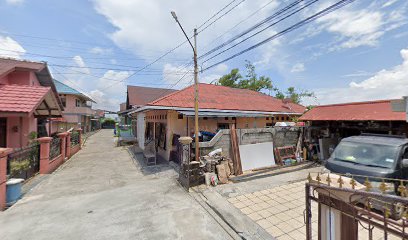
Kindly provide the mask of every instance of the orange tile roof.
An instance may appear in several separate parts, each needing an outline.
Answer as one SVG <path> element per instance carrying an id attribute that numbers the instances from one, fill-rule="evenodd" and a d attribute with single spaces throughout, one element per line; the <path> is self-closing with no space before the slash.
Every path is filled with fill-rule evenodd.
<path id="1" fill-rule="evenodd" d="M 380 100 L 378 101 L 356 102 L 350 103 L 327 105 L 317 106 L 312 109 L 301 116 L 299 120 L 306 121 L 365 121 L 369 120 L 378 121 L 406 121 L 406 116 L 405 112 L 395 112 L 392 110 L 391 101 L 393 100 Z"/>
<path id="2" fill-rule="evenodd" d="M 273 97 L 262 93 L 250 90 L 233 88 L 217 85 L 200 83 L 199 86 L 199 109 L 206 109 L 228 110 L 249 111 L 274 112 L 296 113 L 301 114 L 305 111 L 305 107 L 298 104 L 290 103 L 285 104 L 282 100 Z M 194 108 L 194 85 L 186 88 L 156 100 L 147 105 L 154 106 L 178 107 L 183 108 Z"/>
<path id="3" fill-rule="evenodd" d="M 175 92 L 177 90 L 171 89 L 157 88 L 145 87 L 127 85 L 128 102 L 130 106 L 143 106 L 150 102 L 167 95 L 167 94 Z"/>
<path id="4" fill-rule="evenodd" d="M 33 112 L 36 108 L 41 102 L 45 96 L 52 89 L 49 87 L 38 86 L 18 85 L 0 85 L 0 112 L 8 112 L 29 113 Z"/>

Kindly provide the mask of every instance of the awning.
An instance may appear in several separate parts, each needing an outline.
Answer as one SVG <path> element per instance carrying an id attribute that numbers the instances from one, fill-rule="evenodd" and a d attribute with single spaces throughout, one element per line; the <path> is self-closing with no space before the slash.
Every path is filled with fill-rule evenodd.
<path id="1" fill-rule="evenodd" d="M 10 115 L 17 114 L 23 116 L 25 116 L 33 113 L 36 117 L 49 117 L 57 118 L 62 117 L 62 113 L 57 101 L 50 87 L 37 86 L 19 85 L 0 85 L 0 113 L 3 115 Z"/>
<path id="2" fill-rule="evenodd" d="M 268 117 L 273 115 L 269 115 L 262 113 L 257 113 L 237 112 L 230 112 L 212 111 L 199 111 L 199 117 Z M 193 111 L 178 111 L 179 113 L 188 116 L 186 117 L 191 117 L 195 116 L 195 112 Z"/>

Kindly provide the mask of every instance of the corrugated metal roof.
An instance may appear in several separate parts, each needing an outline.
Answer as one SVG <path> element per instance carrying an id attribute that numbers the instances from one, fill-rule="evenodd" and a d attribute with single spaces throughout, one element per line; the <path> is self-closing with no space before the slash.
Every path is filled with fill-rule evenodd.
<path id="1" fill-rule="evenodd" d="M 199 109 L 206 109 L 230 110 L 245 111 L 274 112 L 285 112 L 301 114 L 305 111 L 305 107 L 294 103 L 285 103 L 281 100 L 262 93 L 245 89 L 239 89 L 216 85 L 200 83 L 199 86 Z M 151 106 L 162 106 L 184 108 L 194 108 L 194 85 L 168 95 L 148 104 Z"/>
<path id="2" fill-rule="evenodd" d="M 299 120 L 304 121 L 366 121 L 370 120 L 375 121 L 406 121 L 405 112 L 396 112 L 392 110 L 391 101 L 393 100 L 380 100 L 378 101 L 358 102 L 350 103 L 327 105 L 317 106 L 312 109 L 301 116 Z"/>
<path id="3" fill-rule="evenodd" d="M 94 100 L 84 94 L 73 88 L 55 79 L 54 78 L 54 82 L 58 93 L 61 94 L 69 94 L 81 96 L 87 100 L 88 101 L 95 102 Z"/>

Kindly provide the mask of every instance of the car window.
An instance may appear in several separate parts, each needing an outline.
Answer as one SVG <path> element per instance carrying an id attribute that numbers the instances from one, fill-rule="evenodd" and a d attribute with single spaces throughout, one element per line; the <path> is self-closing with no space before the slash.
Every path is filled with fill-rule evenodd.
<path id="1" fill-rule="evenodd" d="M 393 166 L 396 161 L 398 151 L 397 147 L 385 145 L 364 143 L 352 142 L 341 142 L 336 148 L 332 156 L 335 160 L 351 162 L 358 164 L 382 167 L 386 167 L 389 168 Z"/>

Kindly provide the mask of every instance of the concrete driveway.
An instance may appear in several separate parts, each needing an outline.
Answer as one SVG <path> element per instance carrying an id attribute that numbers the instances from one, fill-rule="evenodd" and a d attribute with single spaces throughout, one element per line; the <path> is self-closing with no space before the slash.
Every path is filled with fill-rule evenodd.
<path id="1" fill-rule="evenodd" d="M 142 168 L 138 161 L 134 161 L 125 147 L 114 147 L 114 140 L 111 130 L 102 130 L 88 139 L 83 149 L 54 173 L 48 176 L 15 205 L 4 212 L 0 212 L 0 239 L 4 240 L 11 239 L 118 239 L 231 239 L 230 235 L 188 194 L 176 182 L 176 174 L 172 168 L 166 167 Z"/>

